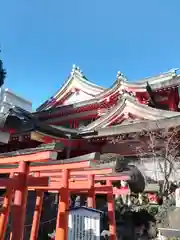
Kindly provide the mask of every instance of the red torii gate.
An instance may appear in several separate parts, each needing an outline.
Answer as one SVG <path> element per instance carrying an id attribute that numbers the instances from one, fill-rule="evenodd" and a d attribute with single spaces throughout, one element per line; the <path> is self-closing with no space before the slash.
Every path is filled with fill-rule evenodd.
<path id="1" fill-rule="evenodd" d="M 102 169 L 91 169 L 91 161 L 95 159 L 88 159 L 87 155 L 84 155 L 84 158 L 89 160 L 82 160 L 78 162 L 74 162 L 73 159 L 63 161 L 50 161 L 55 156 L 56 152 L 50 151 L 44 151 L 42 152 L 4 158 L 0 158 L 0 162 L 8 165 L 0 169 L 0 173 L 10 173 L 9 178 L 0 178 L 0 188 L 6 188 L 7 190 L 4 200 L 3 206 L 0 217 L 0 240 L 4 237 L 12 200 L 14 194 L 14 198 L 12 212 L 12 223 L 11 240 L 23 240 L 23 234 L 26 210 L 26 207 L 28 190 L 37 190 L 36 204 L 32 224 L 30 240 L 34 240 L 37 239 L 42 208 L 44 191 L 48 191 L 52 192 L 56 191 L 60 193 L 56 226 L 56 239 L 67 240 L 68 234 L 68 220 L 69 194 L 71 192 L 88 192 L 88 207 L 95 207 L 95 194 L 100 193 L 107 194 L 108 208 L 108 213 L 110 222 L 109 227 L 111 240 L 115 240 L 116 233 L 114 209 L 114 205 L 112 181 L 119 180 L 117 176 L 116 177 L 104 175 L 112 173 L 112 168 Z M 95 184 L 95 180 L 106 180 L 106 185 L 102 185 L 102 186 Z M 33 165 L 32 162 L 43 162 L 39 165 Z M 9 168 L 13 164 L 18 164 L 18 168 L 16 166 Z M 53 177 L 57 176 L 58 181 L 54 181 Z M 49 177 L 53 178 L 49 181 Z"/>

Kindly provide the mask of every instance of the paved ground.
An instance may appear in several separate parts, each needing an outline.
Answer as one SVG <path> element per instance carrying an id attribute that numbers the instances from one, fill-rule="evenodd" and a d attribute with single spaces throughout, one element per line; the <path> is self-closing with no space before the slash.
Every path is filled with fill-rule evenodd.
<path id="1" fill-rule="evenodd" d="M 169 223 L 169 228 L 176 229 L 180 229 L 180 208 L 176 208 L 176 209 L 169 213 L 168 217 Z"/>

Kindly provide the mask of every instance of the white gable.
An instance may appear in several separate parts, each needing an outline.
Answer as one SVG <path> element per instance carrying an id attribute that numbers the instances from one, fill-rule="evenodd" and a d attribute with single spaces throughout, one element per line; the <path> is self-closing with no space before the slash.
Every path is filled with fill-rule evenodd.
<path id="1" fill-rule="evenodd" d="M 77 91 L 79 92 L 74 92 L 69 98 L 65 100 L 64 104 L 67 105 L 83 101 L 92 99 L 93 97 L 82 91 Z"/>

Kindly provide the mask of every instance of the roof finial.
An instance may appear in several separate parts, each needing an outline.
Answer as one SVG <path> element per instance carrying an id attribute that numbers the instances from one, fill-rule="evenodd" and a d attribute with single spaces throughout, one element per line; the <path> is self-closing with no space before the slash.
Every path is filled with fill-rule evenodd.
<path id="1" fill-rule="evenodd" d="M 75 70 L 76 69 L 76 65 L 74 63 L 72 66 L 72 70 Z"/>
<path id="2" fill-rule="evenodd" d="M 76 74 L 82 75 L 83 72 L 82 71 L 80 68 L 81 67 L 79 67 L 74 64 L 73 63 L 71 74 L 77 73 Z"/>
<path id="3" fill-rule="evenodd" d="M 119 70 L 117 73 L 117 79 L 123 81 L 125 80 L 125 78 L 123 74 L 123 72 L 122 74 Z"/>
<path id="4" fill-rule="evenodd" d="M 176 72 L 180 70 L 180 68 L 173 68 L 168 71 L 170 73 L 175 73 L 176 75 Z"/>
<path id="5" fill-rule="evenodd" d="M 117 77 L 118 79 L 121 75 L 122 77 L 122 74 L 119 70 L 117 73 Z"/>
<path id="6" fill-rule="evenodd" d="M 79 68 L 81 67 L 77 66 L 76 69 L 78 73 L 82 74 L 84 72 Z"/>
<path id="7" fill-rule="evenodd" d="M 71 75 L 73 75 L 76 69 L 76 65 L 74 64 L 73 63 L 72 68 Z"/>

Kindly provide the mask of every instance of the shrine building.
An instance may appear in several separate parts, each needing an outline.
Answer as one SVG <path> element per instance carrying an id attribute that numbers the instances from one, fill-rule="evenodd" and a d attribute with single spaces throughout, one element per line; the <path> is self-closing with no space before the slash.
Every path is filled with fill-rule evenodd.
<path id="1" fill-rule="evenodd" d="M 36 112 L 31 112 L 31 103 L 14 95 L 6 90 L 2 90 L 2 94 L 7 95 L 5 100 L 1 97 L 1 113 L 4 117 L 0 124 L 3 133 L 7 135 L 0 146 L 0 152 L 13 151 L 30 147 L 36 147 L 40 145 L 55 142 L 61 142 L 64 146 L 64 150 L 59 155 L 59 159 L 74 157 L 95 152 L 101 153 L 101 162 L 106 164 L 110 163 L 112 159 L 122 158 L 129 159 L 137 159 L 137 148 L 144 142 L 142 132 L 145 130 L 153 131 L 157 129 L 157 122 L 160 129 L 176 127 L 180 126 L 179 97 L 180 75 L 178 75 L 178 69 L 173 69 L 168 72 L 133 82 L 128 80 L 122 73 L 118 72 L 117 76 L 111 87 L 105 88 L 92 83 L 82 72 L 79 67 L 73 66 L 68 78 L 58 91 L 49 99 L 37 108 Z M 7 106 L 7 101 L 11 103 Z"/>

